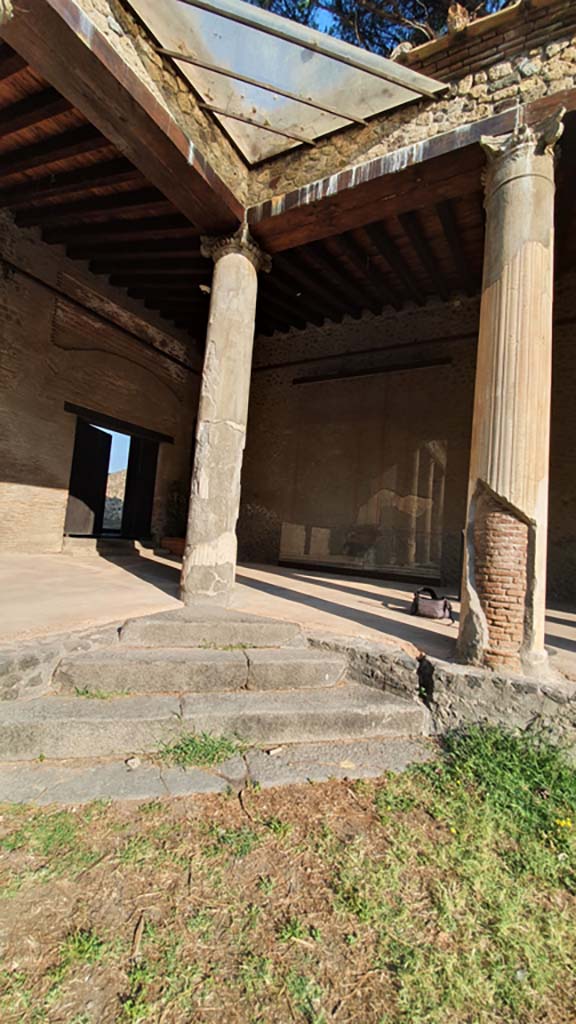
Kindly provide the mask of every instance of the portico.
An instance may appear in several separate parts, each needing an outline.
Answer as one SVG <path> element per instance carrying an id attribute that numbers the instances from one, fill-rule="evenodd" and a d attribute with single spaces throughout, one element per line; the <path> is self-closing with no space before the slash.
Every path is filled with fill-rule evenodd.
<path id="1" fill-rule="evenodd" d="M 154 542 L 173 534 L 185 546 L 181 596 L 186 605 L 231 600 L 239 544 L 240 560 L 377 576 L 453 588 L 462 579 L 462 617 L 457 657 L 491 669 L 538 672 L 543 665 L 547 546 L 550 552 L 549 593 L 575 601 L 576 540 L 570 521 L 575 505 L 570 381 L 575 371 L 570 339 L 576 321 L 573 176 L 576 165 L 576 18 L 564 0 L 538 0 L 531 14 L 508 10 L 467 31 L 469 54 L 462 56 L 463 38 L 443 39 L 419 48 L 403 64 L 358 57 L 354 70 L 371 78 L 370 110 L 362 112 L 323 94 L 307 105 L 328 120 L 317 122 L 259 124 L 243 110 L 237 135 L 215 103 L 197 102 L 194 59 L 162 37 L 178 20 L 178 0 L 165 30 L 147 0 L 127 5 L 122 36 L 98 15 L 79 17 L 77 0 L 33 0 L 4 23 L 0 65 L 4 166 L 0 170 L 0 201 L 5 209 L 3 293 L 11 390 L 6 421 L 12 428 L 5 461 L 9 468 L 0 494 L 7 550 L 59 551 L 62 543 L 75 426 L 71 407 L 129 423 L 161 440 L 152 519 Z M 540 36 L 541 89 L 522 61 L 533 45 L 532 17 Z M 491 54 L 489 40 L 506 25 L 506 61 Z M 289 44 L 307 49 L 305 35 Z"/>

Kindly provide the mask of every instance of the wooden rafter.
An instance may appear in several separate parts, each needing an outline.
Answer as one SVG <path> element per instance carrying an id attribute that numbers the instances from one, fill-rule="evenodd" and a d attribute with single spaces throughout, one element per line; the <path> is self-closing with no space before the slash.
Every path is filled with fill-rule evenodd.
<path id="1" fill-rule="evenodd" d="M 423 305 L 425 300 L 412 272 L 408 266 L 397 246 L 391 241 L 384 224 L 371 224 L 353 233 L 359 244 L 369 251 L 383 259 L 397 279 L 405 293 L 418 305 Z"/>
<path id="2" fill-rule="evenodd" d="M 94 189 L 114 187 L 133 183 L 135 185 L 142 182 L 142 177 L 128 161 L 121 158 L 117 158 L 73 171 L 49 175 L 18 185 L 0 191 L 0 208 L 8 208 L 17 209 L 39 200 L 43 202 L 52 198 L 91 195 Z"/>
<path id="3" fill-rule="evenodd" d="M 0 179 L 11 177 L 18 173 L 31 170 L 39 167 L 43 168 L 68 159 L 83 155 L 96 153 L 101 150 L 111 148 L 108 140 L 91 126 L 86 126 L 72 129 L 59 135 L 28 146 L 18 150 L 17 154 L 11 153 L 3 153 L 0 157 Z"/>
<path id="4" fill-rule="evenodd" d="M 241 204 L 180 127 L 174 117 L 143 83 L 76 0 L 25 0 L 8 12 L 2 23 L 2 38 L 52 86 L 72 102 L 77 110 L 136 166 L 150 184 L 159 189 L 188 220 L 202 230 L 215 232 L 234 229 L 243 218 Z"/>
<path id="5" fill-rule="evenodd" d="M 437 259 L 423 230 L 418 213 L 414 211 L 408 213 L 400 214 L 399 220 L 402 227 L 412 244 L 422 266 L 430 279 L 432 286 L 432 291 L 436 291 L 445 301 L 451 292 L 447 282 L 438 269 Z"/>
<path id="6" fill-rule="evenodd" d="M 469 265 L 469 260 L 464 248 L 461 232 L 459 227 L 453 202 L 449 199 L 436 204 L 436 211 L 444 232 L 445 237 L 452 256 L 455 269 L 458 277 L 461 282 L 466 293 L 471 296 L 477 292 L 477 283 Z"/>

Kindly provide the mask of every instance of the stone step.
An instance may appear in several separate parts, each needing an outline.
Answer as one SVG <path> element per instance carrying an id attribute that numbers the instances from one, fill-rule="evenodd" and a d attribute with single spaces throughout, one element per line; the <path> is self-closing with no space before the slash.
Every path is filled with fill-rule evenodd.
<path id="1" fill-rule="evenodd" d="M 124 538 L 107 537 L 64 537 L 62 551 L 68 555 L 93 555 L 105 557 L 139 557 L 142 551 L 148 549 L 141 542 Z"/>
<path id="2" fill-rule="evenodd" d="M 58 692 L 67 693 L 82 691 L 95 694 L 214 693 L 247 689 L 254 690 L 295 689 L 335 685 L 342 680 L 347 665 L 343 655 L 306 648 L 289 647 L 279 649 L 215 650 L 191 648 L 134 648 L 119 646 L 77 654 L 63 658 L 54 675 L 53 684 Z"/>
<path id="3" fill-rule="evenodd" d="M 145 758 L 81 761 L 51 761 L 0 765 L 0 803 L 81 804 L 96 800 L 146 800 L 239 790 L 256 782 L 263 788 L 267 788 L 337 779 L 377 778 L 390 771 L 398 772 L 415 763 L 421 763 L 436 757 L 437 749 L 433 741 L 425 739 L 379 737 L 366 740 L 287 744 L 269 751 L 254 748 L 210 769 L 168 767 Z"/>
<path id="4" fill-rule="evenodd" d="M 218 608 L 187 608 L 129 620 L 122 627 L 120 636 L 121 642 L 133 647 L 193 647 L 212 646 L 220 648 L 239 647 L 278 647 L 301 639 L 301 630 L 297 624 Z"/>
<path id="5" fill-rule="evenodd" d="M 194 694 L 180 698 L 164 696 L 117 697 L 106 700 L 85 699 L 77 697 L 51 697 L 3 703 L 0 724 L 0 761 L 33 760 L 42 757 L 59 759 L 112 756 L 118 754 L 153 752 L 163 743 L 189 732 L 233 736 L 252 744 L 275 744 L 321 740 L 359 739 L 374 736 L 398 736 L 421 735 L 427 732 L 427 712 L 423 705 L 395 698 L 361 684 L 345 684 L 328 690 L 321 688 L 295 691 L 222 693 L 215 700 L 213 695 Z"/>

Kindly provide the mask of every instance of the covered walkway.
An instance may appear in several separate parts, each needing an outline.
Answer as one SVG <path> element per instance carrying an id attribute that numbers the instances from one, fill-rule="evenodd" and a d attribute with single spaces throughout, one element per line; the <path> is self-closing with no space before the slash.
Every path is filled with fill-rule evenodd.
<path id="1" fill-rule="evenodd" d="M 119 559 L 94 555 L 3 555 L 0 559 L 0 591 L 3 595 L 3 615 L 0 624 L 0 646 L 25 639 L 101 626 L 134 616 L 145 615 L 178 607 L 179 560 L 144 552 Z M 458 628 L 448 623 L 414 619 L 408 615 L 413 584 L 256 565 L 241 565 L 239 569 L 233 603 L 236 608 L 256 614 L 298 622 L 306 631 L 329 631 L 342 636 L 364 637 L 450 660 Z M 554 663 L 576 679 L 576 609 L 554 604 L 547 607 L 546 644 L 555 650 Z M 457 620 L 459 605 L 453 592 L 449 594 Z"/>

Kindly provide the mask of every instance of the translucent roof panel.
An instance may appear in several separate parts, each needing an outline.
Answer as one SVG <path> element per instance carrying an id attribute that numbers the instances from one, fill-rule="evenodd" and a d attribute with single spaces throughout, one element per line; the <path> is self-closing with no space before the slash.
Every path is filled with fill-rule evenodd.
<path id="1" fill-rule="evenodd" d="M 445 89 L 444 85 L 393 62 L 277 16 L 239 0 L 130 0 L 131 5 L 164 50 L 175 56 L 179 69 L 251 165 L 300 145 L 308 145 L 332 131 Z M 280 90 L 276 93 L 260 87 L 264 84 Z M 190 58 L 194 63 L 176 58 L 176 53 Z M 247 122 L 258 122 L 263 128 Z M 214 68 L 230 74 L 217 73 Z"/>

